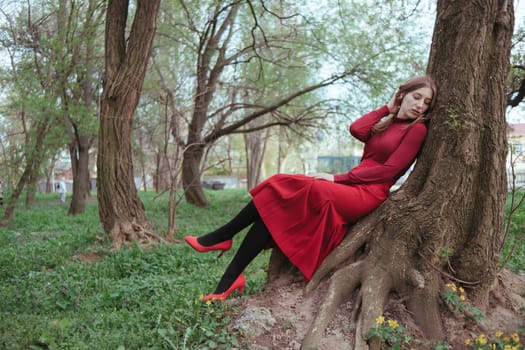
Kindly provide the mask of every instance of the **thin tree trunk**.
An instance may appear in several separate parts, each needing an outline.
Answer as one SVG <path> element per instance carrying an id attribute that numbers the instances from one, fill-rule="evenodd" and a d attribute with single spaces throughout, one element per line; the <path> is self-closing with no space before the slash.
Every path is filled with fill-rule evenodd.
<path id="1" fill-rule="evenodd" d="M 5 208 L 4 215 L 0 223 L 0 227 L 5 227 L 9 221 L 14 215 L 16 204 L 29 178 L 30 169 L 26 167 L 25 171 L 20 178 L 19 181 L 10 196 Z"/>
<path id="2" fill-rule="evenodd" d="M 31 172 L 30 174 L 28 183 L 26 185 L 26 197 L 25 204 L 28 206 L 32 206 L 35 202 L 35 198 L 38 185 L 39 173 L 39 169 L 41 162 L 42 161 L 38 161 L 34 160 L 35 164 L 31 167 Z"/>
<path id="3" fill-rule="evenodd" d="M 72 165 L 73 181 L 73 187 L 71 203 L 67 214 L 72 215 L 82 214 L 85 210 L 86 202 L 90 195 L 90 185 L 89 162 L 90 137 L 84 136 L 79 138 L 79 148 L 75 147 L 76 145 L 70 148 L 70 157 Z"/>
<path id="4" fill-rule="evenodd" d="M 54 189 L 52 181 L 53 180 L 55 164 L 56 164 L 56 155 L 53 155 L 51 161 L 50 159 L 50 164 L 48 168 L 46 168 L 45 172 L 46 176 L 45 193 L 51 193 Z"/>
<path id="5" fill-rule="evenodd" d="M 34 169 L 39 169 L 41 160 L 43 159 L 44 140 L 47 133 L 50 120 L 45 120 L 36 126 L 36 136 L 34 142 L 34 148 L 32 152 L 28 150 L 27 157 L 24 171 L 10 197 L 5 209 L 3 217 L 0 222 L 0 227 L 4 227 L 9 221 L 13 217 L 16 205 L 24 188 L 31 180 L 31 178 L 36 171 Z"/>
<path id="6" fill-rule="evenodd" d="M 204 154 L 204 148 L 200 145 L 191 146 L 186 149 L 183 156 L 182 169 L 182 179 L 185 193 L 185 197 L 188 203 L 201 207 L 206 207 L 210 204 L 204 193 L 201 183 L 201 179 L 200 164 Z"/>
<path id="7" fill-rule="evenodd" d="M 247 173 L 247 184 L 248 190 L 253 188 L 260 182 L 262 166 L 270 129 L 265 129 L 264 130 L 260 130 L 245 135 L 244 139 L 246 147 L 246 157 L 247 161 L 246 165 Z"/>

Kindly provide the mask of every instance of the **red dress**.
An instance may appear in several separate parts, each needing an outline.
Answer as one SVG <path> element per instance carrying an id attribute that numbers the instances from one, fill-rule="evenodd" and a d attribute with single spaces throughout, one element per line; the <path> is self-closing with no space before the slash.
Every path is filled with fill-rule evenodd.
<path id="1" fill-rule="evenodd" d="M 257 210 L 279 248 L 303 274 L 306 280 L 310 280 L 316 269 L 329 254 L 343 239 L 350 225 L 375 209 L 387 198 L 390 188 L 414 161 L 427 132 L 426 124 L 397 119 L 384 132 L 371 136 L 371 127 L 388 114 L 388 107 L 384 106 L 363 116 L 351 124 L 350 131 L 353 136 L 365 143 L 363 155 L 360 164 L 347 173 L 334 175 L 334 182 L 301 175 L 276 174 L 254 188 L 250 192 Z"/>

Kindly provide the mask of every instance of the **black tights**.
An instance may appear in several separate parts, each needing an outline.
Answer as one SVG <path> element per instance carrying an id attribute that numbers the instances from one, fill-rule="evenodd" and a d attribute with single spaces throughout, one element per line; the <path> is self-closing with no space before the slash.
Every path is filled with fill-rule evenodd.
<path id="1" fill-rule="evenodd" d="M 200 244 L 207 246 L 231 239 L 239 232 L 251 224 L 252 225 L 234 257 L 224 273 L 214 293 L 219 294 L 227 290 L 246 267 L 268 244 L 272 242 L 272 238 L 268 230 L 259 215 L 253 201 L 250 201 L 231 221 L 214 231 L 198 238 Z"/>

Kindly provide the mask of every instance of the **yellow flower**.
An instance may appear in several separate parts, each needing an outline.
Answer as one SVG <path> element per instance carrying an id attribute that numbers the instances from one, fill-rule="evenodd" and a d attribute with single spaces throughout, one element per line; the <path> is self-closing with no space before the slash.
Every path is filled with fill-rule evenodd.
<path id="1" fill-rule="evenodd" d="M 204 298 L 204 294 L 200 294 L 199 297 L 200 300 L 203 300 Z"/>
<path id="2" fill-rule="evenodd" d="M 376 318 L 376 324 L 380 325 L 384 323 L 384 319 L 385 320 L 383 316 L 380 316 Z"/>
<path id="3" fill-rule="evenodd" d="M 461 287 L 459 287 L 459 292 L 464 293 L 465 292 L 463 288 Z"/>
<path id="4" fill-rule="evenodd" d="M 471 343 L 471 339 L 469 338 L 468 337 L 465 341 L 465 344 L 468 345 Z"/>
<path id="5" fill-rule="evenodd" d="M 459 299 L 462 301 L 465 301 L 466 299 L 465 295 L 460 295 Z"/>
<path id="6" fill-rule="evenodd" d="M 504 336 L 503 341 L 508 343 L 509 341 L 510 343 L 510 337 L 505 337 Z"/>
<path id="7" fill-rule="evenodd" d="M 388 320 L 388 326 L 391 328 L 396 328 L 398 326 L 398 322 L 395 320 Z"/>
<path id="8" fill-rule="evenodd" d="M 508 345 L 508 344 L 504 346 L 504 350 L 512 350 L 512 349 L 511 345 Z"/>
<path id="9" fill-rule="evenodd" d="M 495 334 L 496 338 L 501 338 L 503 334 L 504 333 L 500 330 L 496 331 Z"/>
<path id="10" fill-rule="evenodd" d="M 209 314 L 213 314 L 214 313 L 214 309 L 210 309 Z"/>
<path id="11" fill-rule="evenodd" d="M 206 303 L 206 305 L 209 305 L 207 306 L 212 305 L 212 301 L 211 300 L 207 300 Z"/>
<path id="12" fill-rule="evenodd" d="M 484 334 L 480 334 L 476 339 L 475 341 L 480 344 L 483 345 L 487 344 L 487 339 L 485 335 Z"/>
<path id="13" fill-rule="evenodd" d="M 455 284 L 453 283 L 449 283 L 445 285 L 447 286 L 445 287 L 447 287 L 453 291 L 454 292 L 458 291 L 457 290 L 457 288 Z"/>
<path id="14" fill-rule="evenodd" d="M 512 341 L 516 343 L 518 343 L 520 341 L 520 337 L 519 337 L 518 333 L 515 332 L 511 334 Z"/>

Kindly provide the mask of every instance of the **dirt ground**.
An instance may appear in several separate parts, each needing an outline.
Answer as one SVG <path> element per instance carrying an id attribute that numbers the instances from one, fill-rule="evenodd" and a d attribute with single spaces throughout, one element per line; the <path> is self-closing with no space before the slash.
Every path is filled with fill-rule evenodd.
<path id="1" fill-rule="evenodd" d="M 264 307 L 270 310 L 271 314 L 276 321 L 271 328 L 267 328 L 262 334 L 255 336 L 246 335 L 240 339 L 241 344 L 255 350 L 264 349 L 299 350 L 301 341 L 305 335 L 316 312 L 316 307 L 324 292 L 322 286 L 306 297 L 303 292 L 304 284 L 300 282 L 290 284 L 274 283 L 259 294 L 237 299 L 233 302 L 242 305 L 238 314 L 250 307 Z M 484 311 L 486 318 L 479 323 L 452 312 L 446 312 L 443 318 L 444 327 L 446 331 L 449 349 L 470 349 L 465 344 L 465 339 L 469 338 L 473 339 L 483 333 L 487 335 L 489 339 L 494 339 L 495 331 L 502 331 L 507 335 L 525 328 L 525 276 L 520 276 L 504 271 L 501 275 L 492 293 L 489 308 Z M 351 297 L 347 303 L 339 307 L 326 331 L 326 335 L 321 345 L 322 350 L 340 350 L 353 349 L 355 324 L 352 319 L 353 302 Z M 402 302 L 393 297 L 385 310 L 385 318 L 396 320 L 405 327 L 406 332 L 411 335 L 413 340 L 407 349 L 418 350 L 429 350 L 430 345 L 420 342 L 422 336 L 415 325 L 409 313 Z M 521 338 L 525 337 L 522 333 Z"/>

